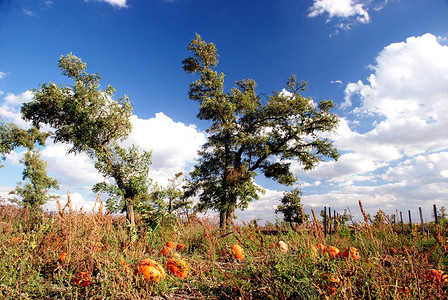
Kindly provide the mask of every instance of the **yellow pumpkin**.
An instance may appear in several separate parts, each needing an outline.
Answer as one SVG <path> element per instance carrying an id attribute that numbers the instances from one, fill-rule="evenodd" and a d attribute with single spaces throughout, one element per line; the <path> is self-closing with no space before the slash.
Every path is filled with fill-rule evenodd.
<path id="1" fill-rule="evenodd" d="M 316 259 L 318 255 L 318 250 L 316 246 L 312 245 L 311 246 L 311 257 L 312 259 Z"/>
<path id="2" fill-rule="evenodd" d="M 278 248 L 279 246 L 280 251 L 285 253 L 288 252 L 289 249 L 287 244 L 283 241 L 279 241 L 277 244 Z"/>

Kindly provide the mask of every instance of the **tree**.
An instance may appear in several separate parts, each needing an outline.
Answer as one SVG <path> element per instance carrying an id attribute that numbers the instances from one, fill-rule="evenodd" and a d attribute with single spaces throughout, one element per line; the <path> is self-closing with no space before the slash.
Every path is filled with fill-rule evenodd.
<path id="1" fill-rule="evenodd" d="M 216 48 L 212 43 L 207 43 L 197 34 L 188 47 L 193 55 L 183 61 L 183 69 L 188 73 L 198 75 L 199 79 L 190 84 L 189 98 L 200 103 L 199 112 L 197 116 L 200 120 L 210 121 L 211 125 L 207 131 L 209 135 L 208 140 L 199 153 L 200 159 L 192 172 L 187 195 L 199 194 L 199 206 L 200 210 L 215 209 L 220 213 L 220 226 L 224 228 L 237 208 L 245 209 L 251 200 L 257 199 L 262 189 L 253 182 L 258 172 L 282 184 L 291 185 L 298 180 L 291 171 L 292 160 L 299 162 L 305 170 L 313 169 L 323 158 L 338 159 L 338 153 L 332 142 L 325 138 L 321 138 L 318 134 L 334 130 L 338 122 L 338 116 L 329 112 L 334 105 L 332 101 L 322 101 L 316 106 L 311 98 L 305 98 L 301 95 L 306 89 L 307 84 L 296 80 L 295 76 L 291 76 L 287 82 L 286 89 L 281 92 L 275 92 L 263 99 L 255 93 L 256 84 L 254 80 L 247 79 L 236 82 L 236 86 L 229 92 L 224 92 L 224 74 L 214 70 L 218 63 L 218 56 Z"/>
<path id="2" fill-rule="evenodd" d="M 291 227 L 293 223 L 300 224 L 304 222 L 308 217 L 309 215 L 303 214 L 303 210 L 300 197 L 302 193 L 299 189 L 295 189 L 290 192 L 284 194 L 281 200 L 281 205 L 277 206 L 275 213 L 282 213 L 284 221 L 290 223 Z"/>
<path id="3" fill-rule="evenodd" d="M 16 189 L 9 193 L 20 196 L 23 199 L 20 201 L 16 198 L 10 199 L 24 205 L 30 205 L 33 209 L 38 208 L 48 200 L 57 198 L 59 196 L 47 194 L 51 188 L 59 189 L 57 181 L 47 175 L 46 163 L 40 157 L 40 152 L 35 149 L 35 144 L 45 146 L 46 139 L 51 135 L 51 132 L 42 132 L 35 127 L 26 130 L 19 128 L 15 123 L 8 123 L 0 122 L 0 152 L 2 161 L 6 159 L 6 155 L 16 148 L 21 146 L 28 148 L 28 151 L 20 162 L 24 164 L 25 168 L 23 172 L 23 180 L 27 180 L 24 184 L 18 183 Z M 0 164 L 0 168 L 4 166 Z"/>
<path id="4" fill-rule="evenodd" d="M 107 178 L 113 178 L 117 189 L 113 191 L 110 186 L 104 185 L 96 186 L 96 190 L 103 186 L 106 191 L 112 191 L 112 195 L 119 196 L 121 202 L 126 209 L 128 221 L 134 226 L 135 224 L 133 206 L 147 191 L 137 186 L 142 181 L 141 174 L 132 173 L 127 175 L 128 170 L 137 165 L 139 169 L 145 169 L 149 164 L 150 153 L 137 154 L 137 148 L 132 148 L 127 152 L 119 146 L 118 142 L 124 140 L 133 128 L 130 119 L 132 115 L 132 107 L 128 97 L 121 98 L 117 101 L 113 100 L 115 90 L 111 85 L 104 89 L 100 88 L 99 82 L 101 78 L 98 74 L 89 74 L 85 72 L 87 66 L 82 60 L 71 53 L 60 58 L 58 65 L 61 69 L 63 74 L 75 82 L 73 86 L 59 85 L 50 82 L 42 84 L 40 89 L 34 89 L 34 100 L 21 106 L 22 116 L 25 120 L 32 121 L 34 126 L 38 128 L 43 123 L 55 128 L 54 141 L 73 145 L 68 152 L 77 154 L 83 152 L 89 155 L 95 162 L 95 167 Z"/>
<path id="5" fill-rule="evenodd" d="M 19 128 L 16 124 L 12 123 L 5 123 L 0 121 L 0 159 L 4 161 L 7 157 L 5 155 L 11 152 L 15 148 L 21 146 L 25 147 L 29 149 L 33 149 L 36 142 L 40 145 L 44 146 L 46 140 L 52 133 L 41 132 L 35 127 L 26 130 Z M 3 167 L 0 163 L 0 168 Z"/>
<path id="6" fill-rule="evenodd" d="M 183 173 L 181 172 L 175 174 L 173 178 L 168 180 L 169 184 L 166 188 L 156 183 L 152 184 L 151 192 L 148 198 L 140 202 L 138 208 L 137 208 L 141 213 L 143 221 L 150 227 L 153 228 L 160 224 L 163 218 L 173 216 L 175 212 L 181 209 L 187 210 L 190 208 L 191 202 L 183 197 L 183 191 L 180 187 L 184 180 L 182 177 Z"/>
<path id="7" fill-rule="evenodd" d="M 95 184 L 93 188 L 93 192 L 106 192 L 111 196 L 107 201 L 107 207 L 110 212 L 125 212 L 131 224 L 135 225 L 135 217 L 133 208 L 135 203 L 141 201 L 149 196 L 149 188 L 150 184 L 148 176 L 149 170 L 149 166 L 151 163 L 151 152 L 147 151 L 139 152 L 138 147 L 133 145 L 127 150 L 117 145 L 115 145 L 109 152 L 97 152 L 97 161 L 95 165 L 96 169 L 107 178 L 113 178 L 116 184 L 112 184 L 105 182 Z"/>
<path id="8" fill-rule="evenodd" d="M 41 160 L 40 155 L 40 151 L 36 150 L 29 150 L 21 161 L 25 166 L 23 173 L 23 180 L 28 180 L 24 184 L 18 183 L 16 189 L 9 193 L 22 197 L 21 202 L 14 198 L 14 202 L 18 202 L 25 206 L 29 205 L 32 209 L 37 209 L 48 200 L 60 198 L 58 195 L 49 194 L 50 189 L 60 189 L 57 180 L 47 176 L 47 165 L 45 161 Z"/>

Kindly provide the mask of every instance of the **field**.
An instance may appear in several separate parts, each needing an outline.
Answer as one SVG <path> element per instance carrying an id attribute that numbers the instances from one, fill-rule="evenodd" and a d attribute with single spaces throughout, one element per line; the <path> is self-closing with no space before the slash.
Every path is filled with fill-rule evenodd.
<path id="1" fill-rule="evenodd" d="M 315 219 L 294 228 L 288 227 L 261 228 L 254 222 L 240 226 L 234 224 L 225 231 L 220 231 L 214 220 L 192 216 L 184 219 L 175 217 L 166 218 L 158 228 L 150 229 L 140 225 L 133 229 L 127 227 L 125 218 L 97 212 L 72 211 L 69 205 L 54 214 L 35 213 L 27 209 L 4 204 L 0 209 L 0 299 L 7 299 L 377 299 L 443 299 L 448 297 L 448 281 L 442 270 L 448 268 L 446 229 L 445 225 L 425 224 L 430 229 L 426 235 L 416 226 L 404 235 L 385 219 L 381 222 L 339 227 L 335 234 L 324 236 L 320 222 Z M 145 259 L 153 259 L 166 271 L 166 276 L 146 280 L 138 264 Z M 168 271 L 167 261 L 174 258 L 177 262 L 183 261 L 188 265 L 181 268 L 185 273 L 179 277 Z M 244 249 L 245 259 L 237 259 L 231 247 L 236 244 Z M 355 248 L 344 256 L 343 251 L 351 247 Z M 340 254 L 334 256 L 336 250 L 328 246 L 339 248 Z M 170 240 L 174 246 L 168 249 L 166 245 Z"/>

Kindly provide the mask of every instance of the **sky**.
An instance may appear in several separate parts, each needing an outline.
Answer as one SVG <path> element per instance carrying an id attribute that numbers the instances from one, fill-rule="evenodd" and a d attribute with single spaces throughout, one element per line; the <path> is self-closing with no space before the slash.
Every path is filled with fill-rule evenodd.
<path id="1" fill-rule="evenodd" d="M 263 95 L 282 90 L 291 74 L 309 83 L 304 96 L 313 98 L 315 103 L 328 98 L 336 102 L 340 122 L 336 132 L 330 135 L 341 155 L 338 161 L 325 161 L 311 171 L 303 171 L 299 163 L 293 163 L 292 168 L 299 181 L 295 187 L 287 187 L 260 177 L 255 180 L 267 192 L 245 210 L 235 212 L 239 220 L 260 219 L 273 222 L 276 218 L 274 211 L 284 192 L 298 186 L 303 192 L 301 201 L 307 213 L 312 207 L 318 214 L 324 206 L 340 212 L 348 208 L 355 217 L 360 215 L 358 200 L 362 201 L 365 210 L 373 216 L 380 209 L 389 214 L 411 211 L 414 221 L 418 220 L 418 208 L 422 207 L 425 220 L 430 220 L 433 205 L 448 207 L 448 70 L 448 0 L 244 0 L 79 0 L 63 1 L 41 0 L 0 0 L 0 114 L 3 122 L 13 122 L 24 128 L 31 126 L 21 119 L 20 106 L 33 98 L 32 90 L 46 82 L 69 83 L 57 66 L 59 56 L 72 53 L 87 63 L 87 73 L 100 73 L 102 87 L 113 86 L 116 90 L 115 99 L 128 95 L 134 107 L 133 131 L 123 145 L 137 144 L 141 149 L 153 151 L 150 177 L 163 185 L 178 171 L 188 174 L 197 159 L 197 151 L 206 140 L 206 130 L 210 124 L 197 119 L 198 103 L 188 99 L 189 84 L 197 78 L 182 71 L 182 60 L 190 56 L 187 46 L 198 32 L 205 41 L 216 44 L 221 59 L 216 70 L 225 74 L 225 89 L 230 90 L 238 79 L 253 78 L 257 83 L 257 93 Z M 84 155 L 66 155 L 69 145 L 55 144 L 50 139 L 41 150 L 43 159 L 48 163 L 48 174 L 59 181 L 62 204 L 69 187 L 73 204 L 88 210 L 93 207 L 96 197 L 91 191 L 92 185 L 103 180 L 96 171 L 91 160 Z M 5 167 L 0 169 L 0 196 L 8 199 L 8 194 L 22 178 L 24 149 L 18 148 L 6 156 Z M 43 208 L 50 210 L 55 208 L 55 202 L 48 202 Z"/>

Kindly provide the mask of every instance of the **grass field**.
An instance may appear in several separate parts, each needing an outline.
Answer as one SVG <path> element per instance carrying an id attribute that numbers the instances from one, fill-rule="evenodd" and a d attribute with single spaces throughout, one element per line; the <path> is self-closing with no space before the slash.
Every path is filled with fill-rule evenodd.
<path id="1" fill-rule="evenodd" d="M 234 225 L 222 232 L 214 220 L 192 216 L 188 220 L 175 217 L 166 218 L 160 226 L 153 230 L 140 225 L 133 229 L 128 228 L 124 217 L 111 216 L 100 212 L 72 211 L 69 205 L 55 214 L 36 213 L 24 208 L 8 205 L 0 207 L 0 299 L 326 299 L 448 299 L 448 279 L 443 272 L 448 267 L 446 225 L 427 224 L 429 234 L 422 234 L 417 227 L 404 236 L 386 221 L 373 224 L 363 223 L 348 227 L 339 227 L 337 233 L 324 237 L 321 224 L 315 220 L 294 228 L 271 228 L 271 233 L 281 229 L 277 234 L 268 234 L 254 222 L 240 226 Z M 155 280 L 146 280 L 139 265 L 145 259 L 153 259 L 166 271 L 166 275 Z M 177 262 L 184 261 L 188 267 L 183 266 L 184 278 L 178 277 L 167 269 L 167 262 L 174 258 Z M 236 244 L 241 246 L 246 257 L 242 260 L 236 259 L 232 247 Z M 350 247 L 359 250 L 359 260 L 354 249 L 345 256 L 339 255 Z M 165 248 L 168 241 L 186 246 Z M 341 253 L 333 258 L 336 250 L 328 246 L 336 247 Z"/>

